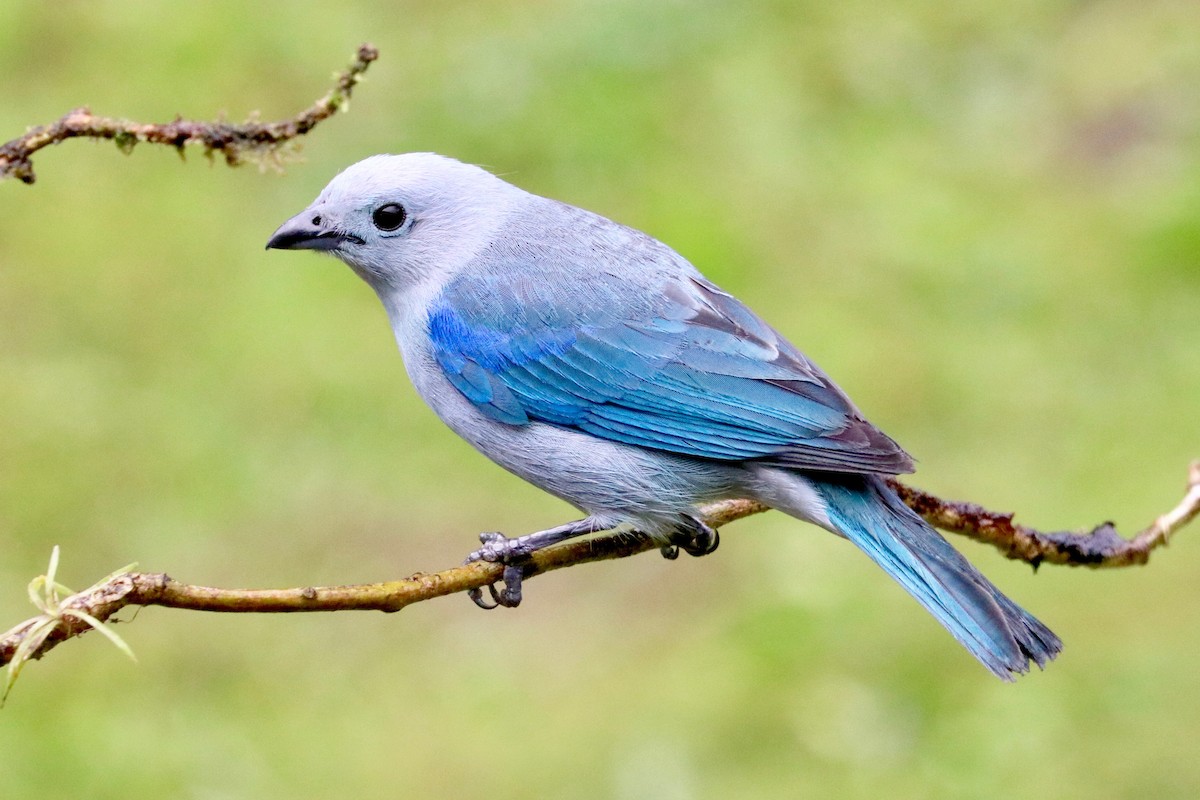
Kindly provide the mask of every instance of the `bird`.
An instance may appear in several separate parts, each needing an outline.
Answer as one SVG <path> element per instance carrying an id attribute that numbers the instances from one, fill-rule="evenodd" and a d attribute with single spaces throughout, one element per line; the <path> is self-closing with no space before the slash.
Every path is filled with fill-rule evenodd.
<path id="1" fill-rule="evenodd" d="M 667 557 L 708 554 L 720 541 L 699 510 L 706 503 L 731 498 L 749 498 L 849 540 L 905 589 L 991 673 L 1007 681 L 1055 658 L 1063 643 L 1043 624 L 1007 597 L 888 487 L 886 477 L 914 471 L 914 461 L 900 445 L 869 422 L 841 388 L 787 339 L 666 244 L 598 214 L 526 191 L 480 167 L 431 152 L 371 156 L 339 172 L 308 207 L 282 224 L 269 239 L 267 249 L 319 251 L 342 260 L 374 290 L 383 305 L 414 389 L 448 427 L 501 467 L 581 510 L 584 518 L 517 538 L 486 532 L 468 559 L 503 563 L 504 586 L 488 604 L 477 589 L 472 596 L 483 607 L 518 605 L 522 597 L 521 576 L 532 552 L 567 539 L 609 529 L 635 530 L 652 539 Z"/>

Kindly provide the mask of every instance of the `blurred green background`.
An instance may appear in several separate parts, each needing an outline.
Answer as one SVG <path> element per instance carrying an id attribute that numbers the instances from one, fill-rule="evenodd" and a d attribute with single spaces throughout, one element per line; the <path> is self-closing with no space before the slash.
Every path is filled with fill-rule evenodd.
<path id="1" fill-rule="evenodd" d="M 0 139 L 80 105 L 136 119 L 288 117 L 320 95 L 363 39 L 382 49 L 350 111 L 313 131 L 285 175 L 142 147 L 126 158 L 112 144 L 69 142 L 37 156 L 37 185 L 0 184 L 0 628 L 30 616 L 24 585 L 62 544 L 62 581 L 80 588 L 130 560 L 186 581 L 231 587 L 374 581 L 456 564 L 483 529 L 522 533 L 570 519 L 574 511 L 492 466 L 442 427 L 411 391 L 378 301 L 348 270 L 328 258 L 262 250 L 275 226 L 305 206 L 337 170 L 372 153 L 431 149 L 490 167 L 523 187 L 598 211 L 664 239 L 799 343 L 920 461 L 917 486 L 1018 512 L 1020 520 L 1054 530 L 1113 519 L 1130 534 L 1177 501 L 1188 461 L 1200 452 L 1200 5 L 1193 2 L 647 2 L 40 3 L 3 0 L 0 31 Z M 0 717 L 0 792 L 6 797 L 304 797 L 687 798 L 1194 797 L 1200 794 L 1199 530 L 1189 531 L 1145 568 L 1105 572 L 1020 566 L 977 544 L 959 542 L 972 561 L 1066 640 L 1060 661 L 1010 687 L 993 679 L 889 579 L 845 543 L 777 514 L 737 522 L 714 557 L 670 563 L 650 556 L 539 577 L 520 611 L 483 614 L 460 596 L 385 614 L 236 617 L 147 609 L 123 632 L 141 659 L 136 666 L 93 635 L 28 668 Z"/>

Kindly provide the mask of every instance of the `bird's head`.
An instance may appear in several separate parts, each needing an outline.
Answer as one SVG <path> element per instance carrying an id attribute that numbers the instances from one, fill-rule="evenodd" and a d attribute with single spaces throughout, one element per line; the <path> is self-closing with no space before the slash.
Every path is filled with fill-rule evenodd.
<path id="1" fill-rule="evenodd" d="M 425 281 L 452 274 L 491 242 L 509 213 L 526 194 L 480 168 L 428 152 L 401 155 L 376 155 L 350 166 L 333 179 L 310 206 L 278 227 L 267 244 L 268 249 L 306 249 L 327 252 L 340 258 L 382 295 L 408 290 Z"/>

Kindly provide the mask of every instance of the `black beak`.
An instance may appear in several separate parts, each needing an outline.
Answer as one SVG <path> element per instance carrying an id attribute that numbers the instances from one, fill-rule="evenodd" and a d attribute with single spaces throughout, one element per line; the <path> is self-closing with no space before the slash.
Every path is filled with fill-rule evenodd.
<path id="1" fill-rule="evenodd" d="M 305 249 L 321 251 L 330 251 L 338 249 L 345 243 L 363 244 L 363 240 L 358 237 L 327 225 L 320 214 L 307 210 L 287 221 L 276 230 L 266 245 L 266 249 L 275 249 L 296 250 Z"/>

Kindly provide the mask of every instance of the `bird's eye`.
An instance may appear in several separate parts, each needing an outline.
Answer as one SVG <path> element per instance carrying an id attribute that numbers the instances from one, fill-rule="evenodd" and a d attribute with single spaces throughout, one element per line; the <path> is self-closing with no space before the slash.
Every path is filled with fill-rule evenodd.
<path id="1" fill-rule="evenodd" d="M 404 208 L 396 203 L 390 203 L 377 208 L 372 215 L 372 220 L 375 226 L 383 231 L 395 231 L 405 222 L 407 214 Z"/>

